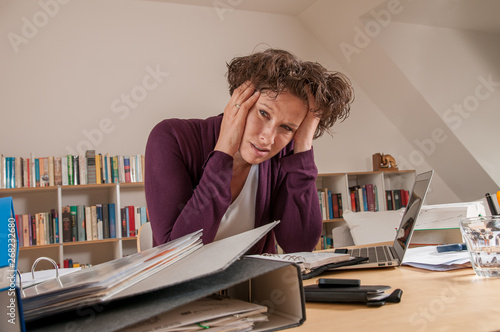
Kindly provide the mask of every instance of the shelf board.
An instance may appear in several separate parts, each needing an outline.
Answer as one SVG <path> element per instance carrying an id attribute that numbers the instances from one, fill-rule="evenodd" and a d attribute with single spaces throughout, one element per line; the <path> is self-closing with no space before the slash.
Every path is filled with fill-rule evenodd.
<path id="1" fill-rule="evenodd" d="M 120 238 L 122 239 L 117 238 L 97 240 L 86 241 L 66 242 L 54 244 L 29 246 L 19 247 L 20 251 L 24 251 L 41 249 L 46 248 L 56 248 L 60 246 L 61 244 L 64 246 L 82 246 L 92 244 L 107 243 L 114 242 L 118 242 L 119 240 L 128 241 L 135 241 L 137 237 L 133 236 L 135 237 Z"/>
<path id="2" fill-rule="evenodd" d="M 342 176 L 349 175 L 347 176 L 366 175 L 371 175 L 385 173 L 391 173 L 395 174 L 406 173 L 413 173 L 416 171 L 412 170 L 383 170 L 385 171 L 379 170 L 381 171 L 361 171 L 349 172 L 329 173 L 322 173 L 318 174 L 318 178 L 325 177 L 338 176 Z"/>
<path id="3" fill-rule="evenodd" d="M 344 220 L 343 218 L 333 218 L 335 219 L 331 219 L 323 220 L 323 223 L 341 222 L 345 221 Z"/>
<path id="4" fill-rule="evenodd" d="M 46 245 L 39 245 L 27 246 L 19 247 L 19 250 L 22 251 L 26 251 L 42 249 L 49 248 L 55 248 L 59 247 L 59 244 L 50 244 Z"/>
<path id="5" fill-rule="evenodd" d="M 83 190 L 94 189 L 111 188 L 117 185 L 116 183 L 106 183 L 104 184 L 95 184 L 73 185 L 56 186 L 36 187 L 32 187 L 10 188 L 4 188 L 0 189 L 0 194 L 9 193 L 14 193 L 35 192 L 40 191 L 38 192 L 49 191 L 57 191 L 58 187 L 61 187 L 62 190 Z M 144 182 L 136 182 L 134 183 L 119 183 L 120 186 L 130 188 L 140 188 L 144 187 Z"/>
<path id="6" fill-rule="evenodd" d="M 11 193 L 13 194 L 31 192 L 42 192 L 57 191 L 57 186 L 49 186 L 45 187 L 32 187 L 12 188 L 4 188 L 0 189 L 0 194 Z"/>

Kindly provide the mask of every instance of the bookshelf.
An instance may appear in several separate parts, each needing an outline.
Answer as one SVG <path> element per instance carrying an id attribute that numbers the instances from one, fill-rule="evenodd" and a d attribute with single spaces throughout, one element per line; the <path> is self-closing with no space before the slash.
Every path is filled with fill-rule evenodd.
<path id="1" fill-rule="evenodd" d="M 97 240 L 88 240 L 69 242 L 64 242 L 63 231 L 63 225 L 60 217 L 58 224 L 59 241 L 55 243 L 39 245 L 22 246 L 19 253 L 18 268 L 21 272 L 29 272 L 34 261 L 39 257 L 43 256 L 51 258 L 63 268 L 65 259 L 71 259 L 75 263 L 95 265 L 132 254 L 137 252 L 135 236 L 128 237 L 122 236 L 121 217 L 121 208 L 125 206 L 146 206 L 143 183 L 133 182 L 135 183 L 119 183 L 40 187 L 0 189 L 0 197 L 12 197 L 16 215 L 33 213 L 43 211 L 57 210 L 58 216 L 62 216 L 62 210 L 64 206 L 78 205 L 93 206 L 91 205 L 115 203 L 115 218 L 116 237 Z M 49 262 L 42 261 L 37 266 L 37 270 L 53 268 Z"/>
<path id="2" fill-rule="evenodd" d="M 319 194 L 329 191 L 333 194 L 339 194 L 341 200 L 342 210 L 348 209 L 354 212 L 351 194 L 353 188 L 366 189 L 367 185 L 372 185 L 374 196 L 374 209 L 367 209 L 366 211 L 384 211 L 394 209 L 387 205 L 386 195 L 387 191 L 394 191 L 401 190 L 410 191 L 414 182 L 416 174 L 414 170 L 402 170 L 398 171 L 377 171 L 355 172 L 329 173 L 318 174 L 316 182 L 321 206 L 325 203 Z M 323 232 L 322 237 L 316 249 L 323 249 L 328 248 L 328 238 L 331 238 L 332 229 L 344 222 L 341 211 L 339 217 L 332 217 L 327 207 L 323 219 Z M 365 211 L 362 207 L 359 211 Z M 330 205 L 326 202 L 327 206 Z"/>
<path id="3" fill-rule="evenodd" d="M 75 263 L 95 265 L 132 254 L 137 252 L 136 236 L 122 236 L 121 219 L 121 208 L 128 206 L 146 206 L 143 182 L 119 182 L 113 183 L 66 185 L 60 185 L 40 187 L 32 187 L 8 188 L 0 189 L 0 197 L 13 197 L 16 214 L 29 214 L 55 209 L 60 217 L 64 206 L 81 205 L 90 206 L 98 204 L 115 203 L 115 218 L 116 237 L 106 239 L 65 242 L 63 236 L 62 222 L 58 222 L 59 238 L 56 244 L 33 245 L 20 247 L 18 266 L 21 272 L 30 271 L 33 262 L 39 257 L 43 256 L 51 258 L 63 267 L 65 259 L 71 259 Z M 368 184 L 372 184 L 376 192 L 377 201 L 376 205 L 378 211 L 387 210 L 385 191 L 399 189 L 410 190 L 415 178 L 415 170 L 407 171 L 383 171 L 328 173 L 319 174 L 316 181 L 317 189 L 321 191 L 328 190 L 339 195 L 342 202 L 342 209 L 351 209 L 351 195 L 350 188 L 357 186 L 362 188 Z M 328 215 L 323 220 L 323 235 L 317 249 L 324 247 L 325 241 L 330 235 L 333 228 L 343 222 L 341 215 L 335 219 Z M 52 268 L 50 262 L 39 262 L 37 270 Z"/>

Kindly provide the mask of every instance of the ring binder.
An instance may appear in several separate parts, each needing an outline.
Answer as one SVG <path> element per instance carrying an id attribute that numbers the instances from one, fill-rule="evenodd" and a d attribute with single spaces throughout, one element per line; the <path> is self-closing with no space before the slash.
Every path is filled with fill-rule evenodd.
<path id="1" fill-rule="evenodd" d="M 38 257 L 40 258 L 36 259 L 31 268 L 32 278 L 35 279 L 35 270 L 37 263 L 43 260 L 46 260 L 52 263 L 55 269 L 57 280 L 59 277 L 59 268 L 56 262 L 52 259 L 48 257 Z"/>
<path id="2" fill-rule="evenodd" d="M 2 308 L 2 318 L 0 321 L 0 330 L 3 332 L 25 332 L 25 325 L 20 292 L 17 283 L 17 262 L 19 250 L 18 232 L 16 223 L 12 197 L 0 198 L 0 308 Z"/>

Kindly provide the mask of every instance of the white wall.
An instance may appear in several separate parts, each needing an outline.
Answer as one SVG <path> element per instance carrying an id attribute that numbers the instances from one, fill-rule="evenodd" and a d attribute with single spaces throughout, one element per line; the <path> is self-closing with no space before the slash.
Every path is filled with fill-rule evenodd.
<path id="1" fill-rule="evenodd" d="M 0 16 L 0 30 L 3 37 L 11 36 L 12 42 L 6 37 L 1 40 L 2 57 L 1 68 L 2 113 L 9 116 L 12 126 L 7 126 L 1 131 L 2 153 L 6 155 L 26 155 L 32 151 L 37 155 L 60 155 L 93 145 L 98 151 L 117 154 L 142 153 L 150 129 L 162 119 L 172 117 L 205 117 L 221 113 L 229 98 L 225 78 L 226 64 L 233 56 L 247 54 L 263 44 L 291 50 L 303 58 L 329 57 L 321 46 L 301 25 L 298 20 L 290 16 L 237 11 L 217 12 L 214 8 L 179 5 L 153 1 L 126 0 L 114 1 L 74 1 L 59 6 L 56 14 L 36 33 L 28 34 L 29 29 L 23 27 L 36 21 L 33 17 L 47 17 L 38 2 L 3 1 Z M 159 80 L 147 79 L 150 71 L 160 71 Z M 123 99 L 127 95 L 135 96 L 128 105 Z M 40 3 L 57 3 L 51 0 L 41 0 Z M 144 89 L 144 78 L 149 90 Z"/>
<path id="2" fill-rule="evenodd" d="M 31 2 L 8 0 L 0 3 L 0 23 L 2 59 L 0 65 L 2 76 L 0 83 L 3 127 L 0 133 L 0 152 L 7 156 L 27 156 L 31 151 L 37 156 L 65 154 L 94 147 L 99 153 L 128 154 L 143 153 L 149 131 L 160 120 L 171 117 L 206 117 L 221 113 L 229 98 L 225 78 L 225 63 L 234 56 L 248 54 L 256 48 L 265 48 L 262 44 L 290 50 L 301 58 L 320 62 L 332 70 L 345 71 L 332 55 L 298 19 L 291 16 L 234 10 L 218 11 L 214 8 L 173 4 L 157 1 L 123 0 L 74 0 L 64 4 L 50 0 Z M 354 80 L 356 98 L 350 118 L 333 128 L 334 137 L 324 136 L 314 144 L 319 172 L 371 171 L 371 154 L 378 152 L 397 154 L 410 150 L 412 146 Z M 438 176 L 434 185 L 442 195 L 430 196 L 430 203 L 457 199 Z M 59 3 L 58 7 L 52 6 L 43 9 L 41 5 Z M 156 80 L 150 74 L 157 71 Z"/>

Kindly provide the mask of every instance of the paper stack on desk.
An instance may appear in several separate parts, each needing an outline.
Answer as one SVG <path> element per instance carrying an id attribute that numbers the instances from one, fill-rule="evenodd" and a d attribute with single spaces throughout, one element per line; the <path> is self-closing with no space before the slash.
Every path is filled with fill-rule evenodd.
<path id="1" fill-rule="evenodd" d="M 284 254 L 265 254 L 249 255 L 248 257 L 263 259 L 267 259 L 281 261 L 289 261 L 293 262 L 297 264 L 301 267 L 302 272 L 307 272 L 329 264 L 347 261 L 351 259 L 350 254 L 343 254 L 331 252 L 294 252 L 296 253 Z"/>
<path id="2" fill-rule="evenodd" d="M 435 271 L 444 271 L 469 267 L 471 267 L 470 260 L 467 250 L 443 252 L 437 252 L 437 246 L 424 246 L 422 247 L 411 248 L 407 250 L 402 263 L 404 265 Z"/>
<path id="3" fill-rule="evenodd" d="M 172 331 L 197 331 L 205 329 L 228 332 L 233 331 L 248 331 L 253 329 L 255 322 L 268 321 L 267 313 L 268 309 L 266 306 L 235 299 L 217 299 L 205 298 L 177 308 L 171 311 L 142 322 L 121 331 L 122 332 L 128 332 L 161 331 L 165 332 Z"/>

